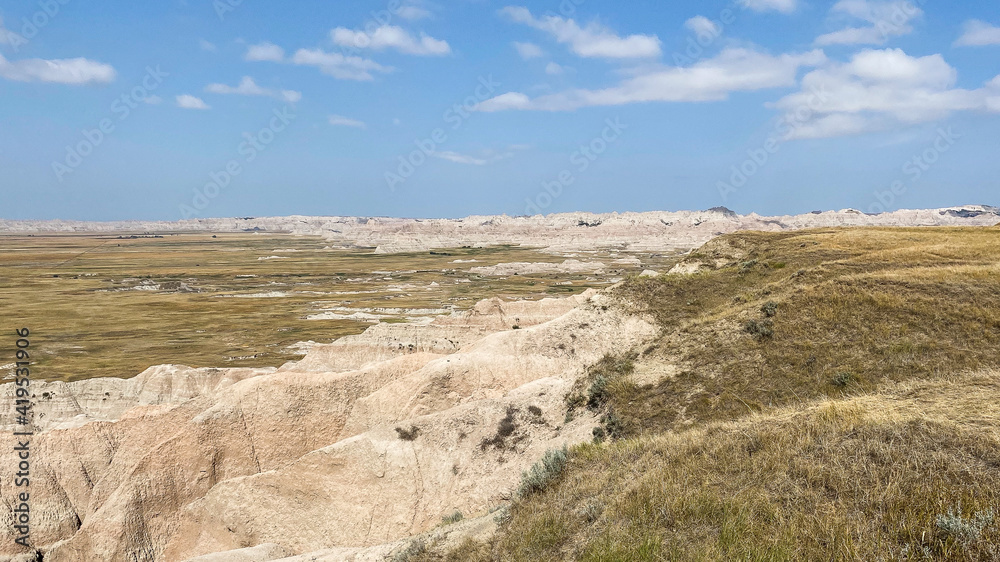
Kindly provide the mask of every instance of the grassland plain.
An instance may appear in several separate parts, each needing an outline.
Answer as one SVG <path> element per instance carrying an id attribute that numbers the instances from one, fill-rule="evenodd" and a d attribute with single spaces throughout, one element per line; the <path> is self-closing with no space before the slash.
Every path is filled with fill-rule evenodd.
<path id="1" fill-rule="evenodd" d="M 101 376 L 130 377 L 153 365 L 170 363 L 194 366 L 275 366 L 302 357 L 303 350 L 293 345 L 305 341 L 328 342 L 344 335 L 359 333 L 376 321 L 397 322 L 468 308 L 482 298 L 530 299 L 579 293 L 590 287 L 603 287 L 640 266 L 636 263 L 613 265 L 614 257 L 607 253 L 581 256 L 580 260 L 604 259 L 608 266 L 603 274 L 539 274 L 487 276 L 470 273 L 472 267 L 515 262 L 558 263 L 567 258 L 517 246 L 472 247 L 403 254 L 374 254 L 372 248 L 330 249 L 321 237 L 266 233 L 90 234 L 0 235 L 0 304 L 4 326 L 31 328 L 38 378 L 69 381 Z M 648 267 L 670 263 L 669 258 L 642 257 Z"/>
<path id="2" fill-rule="evenodd" d="M 629 356 L 605 358 L 567 399 L 568 409 L 590 408 L 603 412 L 602 442 L 571 448 L 566 468 L 546 489 L 515 499 L 496 536 L 488 542 L 468 542 L 446 554 L 430 548 L 410 560 L 621 560 L 1000 560 L 1000 269 L 1000 229 L 904 229 L 828 229 L 776 234 L 740 233 L 717 238 L 676 267 L 689 274 L 630 279 L 613 290 L 623 305 L 656 318 L 664 331 L 658 342 Z"/>

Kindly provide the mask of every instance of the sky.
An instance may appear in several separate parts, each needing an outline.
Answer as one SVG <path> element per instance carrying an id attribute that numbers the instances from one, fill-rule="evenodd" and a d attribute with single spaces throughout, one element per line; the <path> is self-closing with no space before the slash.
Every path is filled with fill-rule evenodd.
<path id="1" fill-rule="evenodd" d="M 355 0 L 350 2 L 250 0 L 165 0 L 161 2 L 38 0 L 0 5 L 0 219 L 153 220 L 238 216 L 323 215 L 426 217 L 707 209 L 718 206 L 769 215 L 852 208 L 873 212 L 1000 202 L 1000 2 L 991 1 L 873 0 L 628 0 Z"/>

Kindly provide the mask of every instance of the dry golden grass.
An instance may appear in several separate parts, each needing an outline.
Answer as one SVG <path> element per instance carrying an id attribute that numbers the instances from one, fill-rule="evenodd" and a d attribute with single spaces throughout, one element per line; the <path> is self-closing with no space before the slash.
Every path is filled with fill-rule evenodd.
<path id="1" fill-rule="evenodd" d="M 513 519 L 491 545 L 482 545 L 469 560 L 535 561 L 546 560 L 622 561 L 629 560 L 1000 560 L 1000 531 L 993 520 L 978 533 L 947 532 L 937 520 L 960 508 L 966 522 L 991 511 L 1000 517 L 1000 374 L 992 373 L 943 381 L 901 384 L 885 392 L 756 414 L 738 422 L 711 423 L 700 428 L 600 446 L 578 446 L 562 481 L 547 491 L 513 507 Z"/>
<path id="2" fill-rule="evenodd" d="M 665 330 L 662 338 L 641 360 L 677 364 L 679 373 L 653 386 L 615 396 L 614 407 L 634 435 L 684 427 L 700 421 L 734 419 L 763 409 L 820 397 L 871 391 L 885 382 L 1000 366 L 1000 232 L 993 229 L 840 229 L 781 234 L 745 233 L 723 237 L 707 245 L 694 260 L 716 259 L 728 265 L 696 275 L 630 279 L 617 293 L 637 310 L 655 316 Z M 749 321 L 773 323 L 773 337 L 758 338 L 745 331 Z M 761 309 L 770 302 L 777 306 L 774 318 L 766 318 Z"/>
<path id="3" fill-rule="evenodd" d="M 601 361 L 567 399 L 578 408 L 596 376 L 606 377 L 604 412 L 615 414 L 630 439 L 573 449 L 567 471 L 548 490 L 514 502 L 509 519 L 490 543 L 463 545 L 458 559 L 478 561 L 843 560 L 1000 560 L 1000 370 L 1000 230 L 985 229 L 830 229 L 783 234 L 743 233 L 717 239 L 686 260 L 713 264 L 696 275 L 630 279 L 615 292 L 630 309 L 655 317 L 664 329 L 661 339 L 635 359 L 636 373 L 670 363 L 675 374 L 653 385 L 638 386 L 622 358 Z M 746 330 L 749 321 L 757 322 L 757 336 Z M 427 552 L 421 560 L 445 560 Z"/>
<path id="4" fill-rule="evenodd" d="M 468 268 L 513 261 L 560 262 L 565 258 L 517 247 L 466 248 L 410 254 L 376 255 L 369 249 L 330 251 L 322 238 L 276 234 L 168 234 L 160 238 L 118 238 L 117 234 L 0 235 L 0 307 L 10 328 L 25 326 L 32 330 L 39 378 L 73 380 L 102 376 L 132 377 L 151 365 L 170 363 L 198 366 L 276 366 L 302 356 L 287 347 L 301 341 L 326 342 L 367 329 L 369 322 L 349 320 L 309 320 L 305 317 L 329 307 L 409 309 L 468 308 L 481 298 L 538 298 L 578 293 L 590 286 L 608 286 L 608 279 L 582 275 L 525 275 L 502 278 L 471 275 Z M 224 298 L 275 291 L 286 294 L 279 298 Z M 144 282 L 155 283 L 167 290 L 125 290 Z M 184 283 L 199 292 L 168 290 Z M 455 259 L 476 259 L 478 263 L 454 264 Z M 286 259 L 259 260 L 278 254 Z"/>

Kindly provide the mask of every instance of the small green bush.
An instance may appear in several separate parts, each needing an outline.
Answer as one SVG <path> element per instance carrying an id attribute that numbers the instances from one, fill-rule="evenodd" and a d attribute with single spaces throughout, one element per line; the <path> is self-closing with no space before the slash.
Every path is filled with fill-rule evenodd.
<path id="1" fill-rule="evenodd" d="M 395 430 L 399 438 L 400 439 L 406 441 L 412 441 L 416 440 L 421 430 L 416 426 L 411 426 L 408 430 L 403 428 L 397 427 Z"/>
<path id="2" fill-rule="evenodd" d="M 523 473 L 520 485 L 516 493 L 516 498 L 524 498 L 532 494 L 543 490 L 561 474 L 566 467 L 568 456 L 568 450 L 564 447 L 560 449 L 548 450 L 540 461 L 534 464 L 529 471 Z"/>
<path id="3" fill-rule="evenodd" d="M 765 317 L 770 318 L 776 316 L 778 309 L 778 305 L 775 301 L 770 301 L 761 306 L 761 312 Z"/>
<path id="4" fill-rule="evenodd" d="M 848 372 L 841 372 L 836 375 L 832 381 L 833 385 L 843 389 L 849 385 L 853 378 L 852 374 Z"/>
<path id="5" fill-rule="evenodd" d="M 758 265 L 759 261 L 756 259 L 752 259 L 752 260 L 741 262 L 739 266 L 739 272 L 742 274 L 748 273 L 754 269 Z"/>
<path id="6" fill-rule="evenodd" d="M 443 524 L 447 525 L 456 523 L 461 521 L 464 519 L 464 515 L 460 511 L 456 511 L 450 515 L 442 517 Z"/>
<path id="7" fill-rule="evenodd" d="M 774 331 L 773 322 L 769 319 L 760 320 L 752 319 L 747 322 L 744 327 L 744 330 L 759 340 L 771 339 L 774 335 Z"/>
<path id="8" fill-rule="evenodd" d="M 591 385 L 588 394 L 587 406 L 590 408 L 595 410 L 600 408 L 608 400 L 608 392 L 607 388 L 609 380 L 604 376 L 599 374 L 595 379 Z"/>
<path id="9" fill-rule="evenodd" d="M 597 444 L 603 443 L 606 438 L 606 433 L 603 427 L 600 426 L 593 428 L 592 432 L 593 438 L 593 442 Z"/>
<path id="10" fill-rule="evenodd" d="M 407 562 L 416 557 L 427 553 L 427 545 L 421 540 L 415 540 L 410 542 L 406 549 L 396 554 L 393 558 L 393 562 Z"/>
<path id="11" fill-rule="evenodd" d="M 985 511 L 977 512 L 973 517 L 967 518 L 963 517 L 961 504 L 956 511 L 950 509 L 946 515 L 939 514 L 936 519 L 936 524 L 938 531 L 944 539 L 951 538 L 961 542 L 972 542 L 978 540 L 984 530 L 995 522 L 995 514 L 992 509 Z"/>

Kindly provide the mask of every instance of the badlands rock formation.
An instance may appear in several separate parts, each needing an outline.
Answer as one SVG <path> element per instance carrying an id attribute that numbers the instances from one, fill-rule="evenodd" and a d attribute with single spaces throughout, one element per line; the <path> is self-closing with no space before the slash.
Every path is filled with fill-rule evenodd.
<path id="1" fill-rule="evenodd" d="M 695 249 L 717 235 L 742 230 L 775 231 L 816 227 L 851 226 L 991 226 L 1000 221 L 1000 208 L 974 205 L 933 210 L 904 210 L 874 215 L 851 209 L 792 216 L 763 217 L 756 214 L 739 215 L 724 208 L 700 211 L 595 214 L 589 213 L 569 213 L 527 217 L 493 216 L 472 216 L 462 219 L 416 219 L 300 216 L 261 218 L 195 219 L 174 222 L 131 221 L 100 223 L 65 221 L 22 221 L 0 220 L 0 232 L 171 232 L 196 231 L 229 232 L 262 231 L 324 236 L 333 247 L 355 248 L 359 247 L 374 248 L 381 253 L 424 251 L 431 249 L 507 244 L 541 247 L 557 253 L 611 249 L 645 252 Z"/>
<path id="2" fill-rule="evenodd" d="M 270 560 L 313 553 L 298 559 L 347 560 L 379 559 L 413 535 L 434 530 L 446 515 L 485 516 L 509 497 L 523 472 L 549 449 L 589 439 L 596 420 L 585 416 L 564 424 L 564 396 L 586 368 L 608 353 L 620 353 L 651 340 L 656 330 L 648 321 L 617 310 L 603 295 L 591 291 L 580 296 L 534 302 L 482 301 L 473 310 L 442 317 L 427 325 L 376 325 L 363 334 L 312 347 L 305 359 L 274 369 L 195 369 L 173 366 L 153 367 L 132 380 L 100 379 L 71 383 L 33 383 L 37 433 L 32 439 L 32 541 L 46 561 Z M 35 556 L 17 545 L 9 517 L 0 528 L 0 557 Z M 10 506 L 14 497 L 11 463 L 0 463 L 0 497 Z M 0 449 L 13 450 L 12 425 L 1 428 Z M 13 384 L 0 385 L 3 408 L 13 403 Z M 498 429 L 506 418 L 515 428 L 508 434 Z"/>

